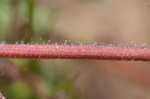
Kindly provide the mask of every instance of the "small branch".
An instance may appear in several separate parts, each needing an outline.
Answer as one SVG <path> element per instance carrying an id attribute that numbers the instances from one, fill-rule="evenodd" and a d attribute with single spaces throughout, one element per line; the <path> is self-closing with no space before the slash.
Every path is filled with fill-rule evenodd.
<path id="1" fill-rule="evenodd" d="M 150 61 L 150 47 L 141 47 L 117 46 L 101 46 L 95 45 L 97 46 L 87 45 L 34 45 L 18 44 L 12 45 L 14 44 L 1 44 L 0 47 L 0 57 L 3 58 L 43 58 L 41 59 L 46 58 L 54 59 L 59 58 L 78 59 L 101 59 L 120 60 L 135 60 Z"/>

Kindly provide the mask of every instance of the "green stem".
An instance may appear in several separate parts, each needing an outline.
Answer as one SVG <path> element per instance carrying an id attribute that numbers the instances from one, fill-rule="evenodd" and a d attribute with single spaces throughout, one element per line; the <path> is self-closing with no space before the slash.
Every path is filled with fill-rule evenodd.
<path id="1" fill-rule="evenodd" d="M 27 0 L 28 12 L 28 24 L 29 28 L 28 26 L 29 32 L 28 37 L 26 41 L 26 42 L 30 42 L 34 34 L 33 20 L 34 14 L 35 1 L 33 0 Z"/>

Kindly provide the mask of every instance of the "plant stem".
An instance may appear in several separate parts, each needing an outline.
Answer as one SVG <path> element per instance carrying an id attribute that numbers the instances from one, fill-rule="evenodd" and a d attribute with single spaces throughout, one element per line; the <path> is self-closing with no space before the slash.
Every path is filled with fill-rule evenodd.
<path id="1" fill-rule="evenodd" d="M 29 35 L 27 39 L 26 38 L 26 42 L 30 42 L 34 34 L 33 20 L 34 16 L 34 10 L 35 4 L 34 0 L 27 0 L 28 10 L 28 24 L 29 28 L 28 26 L 29 32 L 28 30 L 29 34 Z"/>
<path id="2" fill-rule="evenodd" d="M 35 45 L 17 44 L 1 44 L 0 47 L 0 57 L 3 58 L 43 58 L 41 59 L 46 58 L 54 59 L 59 58 L 78 59 L 100 59 L 120 60 L 135 60 L 150 61 L 150 47 L 141 47 L 117 46 L 100 46 L 84 45 L 80 46 L 82 45 Z"/>

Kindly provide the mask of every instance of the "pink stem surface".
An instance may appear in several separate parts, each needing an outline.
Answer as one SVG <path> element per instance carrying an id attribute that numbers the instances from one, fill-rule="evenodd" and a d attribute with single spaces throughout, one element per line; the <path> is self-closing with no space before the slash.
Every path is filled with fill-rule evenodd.
<path id="1" fill-rule="evenodd" d="M 39 58 L 44 59 L 48 58 L 53 59 L 61 58 L 76 59 L 90 59 L 113 60 L 137 60 L 146 61 L 150 61 L 150 47 L 146 47 L 124 46 L 110 46 L 86 45 L 37 45 L 19 44 L 1 44 L 0 47 L 0 58 Z"/>

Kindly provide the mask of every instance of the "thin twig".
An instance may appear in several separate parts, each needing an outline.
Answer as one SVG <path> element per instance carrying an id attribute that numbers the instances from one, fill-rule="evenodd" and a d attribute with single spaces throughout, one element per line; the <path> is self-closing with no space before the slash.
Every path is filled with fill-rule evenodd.
<path id="1" fill-rule="evenodd" d="M 1 44 L 0 47 L 0 57 L 3 58 L 43 58 L 48 58 L 52 59 L 59 58 L 78 59 L 101 59 L 120 60 L 135 60 L 150 61 L 150 47 L 138 47 L 132 46 L 134 47 L 124 46 L 101 46 L 95 45 L 97 46 L 89 45 L 39 45 L 13 44 Z"/>

